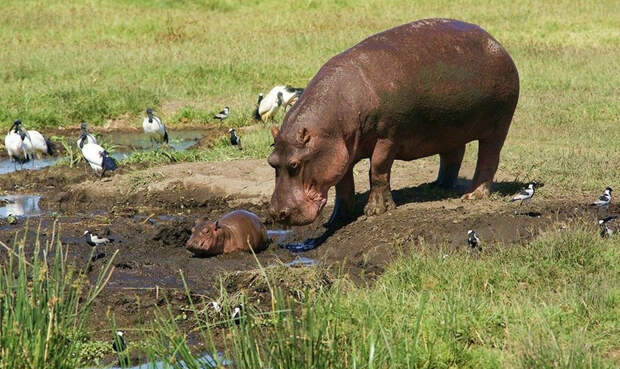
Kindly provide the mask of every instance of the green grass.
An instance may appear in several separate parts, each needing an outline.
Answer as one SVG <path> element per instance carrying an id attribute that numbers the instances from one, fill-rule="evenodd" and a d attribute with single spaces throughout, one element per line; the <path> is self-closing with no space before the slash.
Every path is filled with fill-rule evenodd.
<path id="1" fill-rule="evenodd" d="M 78 126 L 81 120 L 101 125 L 111 118 L 137 125 L 147 104 L 156 107 L 170 126 L 178 122 L 213 124 L 212 115 L 225 105 L 232 107 L 228 124 L 234 126 L 248 125 L 258 92 L 265 92 L 276 84 L 305 85 L 326 60 L 372 34 L 399 24 L 426 17 L 452 17 L 480 24 L 504 45 L 515 61 L 521 76 L 521 97 L 500 165 L 508 173 L 527 173 L 532 165 L 531 177 L 568 189 L 598 191 L 605 186 L 620 181 L 616 163 L 620 161 L 620 89 L 620 32 L 614 15 L 620 13 L 618 1 L 502 1 L 483 2 L 471 0 L 457 2 L 439 1 L 374 0 L 306 1 L 301 2 L 216 0 L 210 1 L 50 1 L 46 2 L 9 0 L 0 4 L 0 41 L 10 52 L 0 54 L 0 126 L 7 127 L 19 116 L 28 127 Z M 465 160 L 474 162 L 475 152 L 469 149 Z M 255 153 L 264 157 L 263 150 Z"/>
<path id="2" fill-rule="evenodd" d="M 593 228 L 573 223 L 568 230 L 547 232 L 532 242 L 522 246 L 487 245 L 481 258 L 466 252 L 420 250 L 397 261 L 370 287 L 354 287 L 345 282 L 336 283 L 327 291 L 310 293 L 300 302 L 274 291 L 277 300 L 274 310 L 265 314 L 246 306 L 245 319 L 238 328 L 228 322 L 231 330 L 227 340 L 226 355 L 235 362 L 237 368 L 542 368 L 614 368 L 618 364 L 620 275 L 620 238 L 600 239 Z M 152 356 L 168 362 L 191 359 L 191 350 L 171 315 L 163 314 L 152 328 L 162 336 L 152 342 Z M 204 342 L 210 342 L 214 323 L 204 318 L 195 306 L 195 317 Z M 278 286 L 281 276 L 267 269 L 270 286 Z"/>
<path id="3" fill-rule="evenodd" d="M 86 270 L 77 270 L 68 263 L 66 250 L 60 243 L 56 227 L 54 227 L 48 242 L 41 244 L 38 233 L 34 247 L 26 247 L 25 235 L 21 240 L 16 239 L 12 247 L 0 242 L 5 255 L 0 266 L 0 368 L 74 368 L 85 364 L 91 350 L 85 351 L 84 346 L 88 339 L 86 326 L 92 303 L 106 283 L 113 257 L 101 271 L 93 283 L 88 280 Z"/>

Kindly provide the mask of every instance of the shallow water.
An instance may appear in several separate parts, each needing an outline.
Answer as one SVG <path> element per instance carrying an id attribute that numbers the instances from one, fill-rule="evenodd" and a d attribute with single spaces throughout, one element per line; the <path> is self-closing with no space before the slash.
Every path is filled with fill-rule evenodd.
<path id="1" fill-rule="evenodd" d="M 23 217 L 31 217 L 38 216 L 42 214 L 39 204 L 40 196 L 36 195 L 8 195 L 6 196 L 0 196 L 0 217 L 5 218 L 9 215 L 13 215 Z"/>
<path id="2" fill-rule="evenodd" d="M 120 132 L 118 133 L 108 134 L 104 136 L 105 140 L 111 144 L 117 146 L 121 146 L 118 151 L 111 154 L 111 156 L 118 160 L 124 159 L 130 156 L 132 152 L 150 150 L 156 146 L 152 145 L 149 137 L 141 132 L 131 133 L 124 133 Z M 196 130 L 184 130 L 182 131 L 173 131 L 169 132 L 169 145 L 175 150 L 182 151 L 187 149 L 197 143 L 204 135 L 206 131 Z M 61 155 L 56 157 L 47 157 L 29 162 L 21 166 L 12 162 L 9 158 L 0 159 L 0 175 L 14 172 L 16 170 L 38 170 L 52 165 L 57 161 L 63 157 Z"/>
<path id="3" fill-rule="evenodd" d="M 41 159 L 35 160 L 27 163 L 23 165 L 17 164 L 13 162 L 8 158 L 0 159 L 0 175 L 10 173 L 21 170 L 38 170 L 52 165 L 62 157 L 47 157 Z"/>
<path id="4" fill-rule="evenodd" d="M 161 361 L 156 362 L 140 364 L 140 365 L 129 367 L 124 368 L 126 369 L 165 369 L 174 367 L 170 365 Z M 210 354 L 206 354 L 196 360 L 199 362 L 200 367 L 205 368 L 215 368 L 217 364 L 216 360 Z M 217 353 L 218 359 L 221 365 L 228 366 L 232 364 L 232 361 L 224 359 L 222 353 Z M 185 369 L 190 367 L 183 361 L 179 361 L 181 362 L 177 362 L 174 368 L 181 368 Z M 121 369 L 121 367 L 117 366 L 113 366 L 108 369 Z M 83 368 L 86 369 L 98 369 L 96 368 Z"/>

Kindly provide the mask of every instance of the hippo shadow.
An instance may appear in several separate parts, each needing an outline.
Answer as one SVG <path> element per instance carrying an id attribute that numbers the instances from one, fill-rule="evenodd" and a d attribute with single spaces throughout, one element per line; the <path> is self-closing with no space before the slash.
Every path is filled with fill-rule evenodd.
<path id="1" fill-rule="evenodd" d="M 457 186 L 451 189 L 442 188 L 435 185 L 434 182 L 424 183 L 417 186 L 408 187 L 392 190 L 392 194 L 395 204 L 399 206 L 410 203 L 418 203 L 460 198 L 471 187 L 472 181 L 460 177 Z M 495 193 L 502 197 L 513 195 L 525 188 L 527 184 L 519 181 L 503 181 L 499 182 L 494 182 L 491 189 L 491 194 Z M 355 199 L 354 220 L 363 214 L 363 209 L 367 202 L 369 195 L 369 190 L 355 195 Z"/>
<path id="2" fill-rule="evenodd" d="M 471 180 L 460 179 L 455 189 L 447 189 L 441 188 L 432 183 L 426 183 L 410 187 L 392 190 L 392 196 L 397 206 L 409 203 L 416 203 L 459 198 L 471 187 Z M 311 250 L 319 246 L 338 230 L 345 227 L 349 224 L 355 222 L 364 212 L 364 208 L 368 201 L 369 195 L 369 191 L 355 194 L 355 205 L 352 214 L 345 220 L 341 219 L 331 224 L 323 223 L 324 231 L 319 237 L 307 239 L 303 242 L 290 244 L 282 247 L 294 252 L 301 252 Z M 515 194 L 525 187 L 525 183 L 517 181 L 504 181 L 500 182 L 494 182 L 492 188 L 492 193 L 497 193 L 502 197 Z"/>

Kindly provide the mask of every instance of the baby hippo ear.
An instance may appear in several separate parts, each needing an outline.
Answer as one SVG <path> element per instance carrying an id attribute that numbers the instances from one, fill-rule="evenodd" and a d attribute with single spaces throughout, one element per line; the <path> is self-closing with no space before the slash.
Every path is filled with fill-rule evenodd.
<path id="1" fill-rule="evenodd" d="M 214 230 L 220 229 L 219 221 L 216 221 L 214 224 Z"/>
<path id="2" fill-rule="evenodd" d="M 277 128 L 279 127 L 274 125 L 270 127 L 270 131 L 274 139 L 275 140 L 279 134 L 280 130 L 281 129 Z"/>
<path id="3" fill-rule="evenodd" d="M 308 131 L 305 127 L 303 127 L 299 129 L 297 135 L 297 142 L 301 145 L 306 145 L 307 143 L 310 139 L 310 135 Z"/>

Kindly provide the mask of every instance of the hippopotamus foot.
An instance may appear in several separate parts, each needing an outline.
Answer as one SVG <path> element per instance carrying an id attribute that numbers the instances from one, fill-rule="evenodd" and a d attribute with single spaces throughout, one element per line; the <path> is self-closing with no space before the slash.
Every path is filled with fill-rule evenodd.
<path id="1" fill-rule="evenodd" d="M 387 190 L 371 190 L 368 202 L 364 209 L 365 215 L 369 216 L 378 215 L 382 214 L 389 210 L 395 209 L 396 205 L 392 197 L 390 189 L 387 186 Z"/>
<path id="2" fill-rule="evenodd" d="M 469 200 L 480 199 L 488 197 L 490 193 L 491 181 L 483 183 L 474 190 L 461 196 L 461 199 Z"/>
<path id="3" fill-rule="evenodd" d="M 451 151 L 440 153 L 440 166 L 437 179 L 433 184 L 441 188 L 448 189 L 452 189 L 456 187 L 458 177 L 465 150 L 465 144 Z"/>

